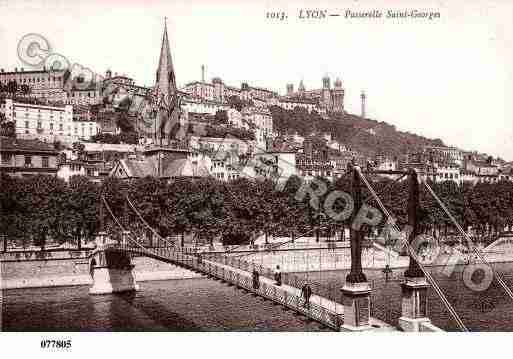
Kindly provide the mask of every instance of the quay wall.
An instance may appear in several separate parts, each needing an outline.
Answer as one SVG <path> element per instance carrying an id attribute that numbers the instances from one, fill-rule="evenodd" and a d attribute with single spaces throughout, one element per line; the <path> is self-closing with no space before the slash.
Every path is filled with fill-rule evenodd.
<path id="1" fill-rule="evenodd" d="M 92 281 L 89 271 L 88 251 L 66 250 L 67 251 L 23 252 L 0 253 L 0 289 L 8 289 L 38 287 L 45 287 L 79 285 L 91 285 Z M 197 278 L 202 276 L 200 274 L 166 263 L 145 257 L 135 257 L 133 260 L 135 276 L 137 281 L 167 280 L 172 279 Z"/>
<path id="2" fill-rule="evenodd" d="M 81 285 L 91 285 L 88 256 L 91 250 L 56 250 L 54 251 L 36 251 L 0 253 L 0 289 Z M 282 272 L 294 272 L 342 270 L 350 268 L 350 249 L 345 247 L 339 247 L 335 249 L 288 249 L 269 252 L 249 253 L 245 254 L 240 258 L 272 268 L 279 264 Z M 136 281 L 145 281 L 196 278 L 201 277 L 200 274 L 146 257 L 134 257 Z M 383 268 L 388 265 L 392 268 L 402 268 L 408 266 L 409 258 L 404 256 L 394 257 L 389 256 L 379 250 L 368 248 L 363 250 L 362 257 L 362 265 L 364 269 L 376 269 Z M 497 248 L 486 252 L 486 259 L 492 263 L 513 261 L 513 250 L 504 251 Z M 443 266 L 447 261 L 446 255 L 442 255 L 438 260 L 425 266 L 430 267 Z"/>

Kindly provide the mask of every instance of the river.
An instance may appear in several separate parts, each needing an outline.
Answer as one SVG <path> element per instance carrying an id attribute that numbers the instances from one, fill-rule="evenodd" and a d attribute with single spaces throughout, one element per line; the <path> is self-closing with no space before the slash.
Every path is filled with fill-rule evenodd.
<path id="1" fill-rule="evenodd" d="M 89 296 L 87 286 L 59 287 L 4 290 L 2 294 L 2 331 L 329 331 L 325 327 L 278 305 L 221 282 L 205 278 L 142 282 L 140 291 L 134 294 Z M 467 327 L 473 331 L 513 331 L 513 301 L 507 297 L 503 290 L 494 283 L 486 290 L 480 293 L 469 290 L 463 283 L 461 275 L 463 267 L 458 267 L 449 278 L 436 269 L 431 270 L 434 276 Z M 395 324 L 400 314 L 400 282 L 403 269 L 395 269 L 388 282 L 381 270 L 365 270 L 366 276 L 373 284 L 372 303 L 372 316 Z M 446 330 L 458 330 L 457 326 L 434 293 L 429 290 L 429 316 L 434 324 Z M 347 271 L 340 270 L 305 274 L 312 282 L 319 281 L 334 288 L 341 288 Z M 495 264 L 496 269 L 503 274 L 508 285 L 513 286 L 513 264 Z"/>

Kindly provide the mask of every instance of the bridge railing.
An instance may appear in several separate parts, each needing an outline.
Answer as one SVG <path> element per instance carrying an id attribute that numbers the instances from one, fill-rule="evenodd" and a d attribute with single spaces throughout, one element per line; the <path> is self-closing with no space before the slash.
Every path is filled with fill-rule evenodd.
<path id="1" fill-rule="evenodd" d="M 254 285 L 251 274 L 254 269 L 258 271 L 260 275 L 272 279 L 273 273 L 271 269 L 237 258 L 217 254 L 215 260 L 203 260 L 202 256 L 191 250 L 182 250 L 178 247 L 155 247 L 150 249 L 133 246 L 127 243 L 119 246 L 120 248 L 145 255 L 149 255 L 164 258 L 179 263 L 186 268 L 200 272 L 227 282 L 283 305 L 307 316 L 333 329 L 338 330 L 343 323 L 343 316 L 321 305 L 314 303 L 305 306 L 304 300 L 301 297 L 275 285 L 260 281 L 257 286 Z M 282 274 L 282 282 L 289 285 L 300 289 L 302 285 L 301 279 L 289 273 Z M 229 267 L 239 269 L 247 273 L 247 275 L 230 269 Z"/>
<path id="2" fill-rule="evenodd" d="M 318 321 L 335 330 L 339 330 L 343 322 L 343 317 L 335 312 L 315 303 L 311 303 L 307 306 L 304 306 L 304 300 L 299 296 L 293 294 L 284 289 L 272 284 L 260 281 L 258 285 L 254 285 L 252 278 L 248 275 L 233 271 L 223 266 L 219 266 L 210 261 L 203 261 L 197 257 L 193 259 L 193 266 L 199 270 L 211 276 L 230 283 L 249 291 L 272 300 L 301 313 Z M 249 272 L 250 265 L 244 261 L 237 260 L 238 267 L 234 267 Z M 227 266 L 232 266 L 229 260 L 224 263 Z"/>
<path id="3" fill-rule="evenodd" d="M 306 283 L 310 286 L 313 294 L 326 298 L 332 301 L 338 302 L 341 298 L 341 294 L 340 290 L 332 285 L 325 285 L 309 280 L 303 276 L 292 273 L 282 273 L 282 283 L 298 288 L 302 288 Z M 223 264 L 249 272 L 255 270 L 261 275 L 270 279 L 274 279 L 274 271 L 270 268 L 250 261 L 244 260 L 239 257 L 233 257 L 220 253 L 217 253 L 207 256 L 212 260 L 219 262 Z"/>

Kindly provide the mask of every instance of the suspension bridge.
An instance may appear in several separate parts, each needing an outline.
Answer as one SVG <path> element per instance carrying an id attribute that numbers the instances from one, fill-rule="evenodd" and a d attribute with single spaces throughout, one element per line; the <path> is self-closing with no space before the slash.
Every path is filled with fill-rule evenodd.
<path id="1" fill-rule="evenodd" d="M 275 270 L 247 259 L 251 253 L 236 254 L 236 251 L 231 251 L 203 254 L 192 249 L 178 246 L 161 236 L 148 223 L 139 212 L 136 205 L 126 196 L 126 203 L 146 229 L 153 233 L 155 244 L 149 248 L 141 238 L 132 234 L 113 211 L 105 197 L 101 196 L 101 230 L 98 236 L 96 249 L 90 255 L 90 265 L 93 284 L 89 293 L 96 294 L 119 292 L 139 289 L 133 274 L 132 256 L 144 256 L 196 272 L 214 280 L 219 280 L 279 304 L 337 331 L 347 330 L 354 331 L 370 330 L 439 331 L 429 320 L 427 297 L 427 288 L 431 287 L 462 332 L 468 330 L 434 278 L 422 263 L 412 243 L 419 233 L 417 210 L 419 206 L 419 187 L 424 185 L 459 231 L 466 242 L 467 248 L 472 251 L 478 260 L 488 265 L 482 251 L 474 244 L 427 182 L 420 182 L 416 170 L 404 171 L 374 171 L 373 174 L 397 174 L 402 178 L 407 176 L 409 181 L 408 210 L 408 224 L 411 230 L 405 235 L 396 237 L 409 256 L 409 262 L 402 284 L 401 316 L 397 323 L 386 323 L 371 316 L 371 286 L 362 270 L 362 244 L 366 236 L 362 229 L 350 228 L 350 260 L 351 268 L 343 287 L 337 290 L 339 294 L 333 294 L 333 288 L 326 289 L 322 284 L 310 282 L 303 277 L 290 273 L 280 273 L 280 284 L 276 283 Z M 398 234 L 402 233 L 366 175 L 358 166 L 351 166 L 348 172 L 351 176 L 351 192 L 354 203 L 354 210 L 350 218 L 352 223 L 364 203 L 361 189 L 365 188 L 390 223 L 393 231 Z M 120 234 L 120 240 L 112 240 L 103 227 L 104 208 Z M 500 274 L 492 269 L 495 280 L 512 300 L 513 294 Z M 307 302 L 302 290 L 306 283 L 313 288 L 313 294 Z M 290 243 L 286 242 L 273 245 L 271 251 Z M 390 250 L 377 243 L 376 245 L 384 250 Z"/>

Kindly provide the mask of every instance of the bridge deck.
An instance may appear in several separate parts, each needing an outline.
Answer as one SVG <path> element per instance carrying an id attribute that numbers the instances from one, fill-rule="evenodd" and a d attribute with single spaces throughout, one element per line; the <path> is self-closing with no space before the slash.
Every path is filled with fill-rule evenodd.
<path id="1" fill-rule="evenodd" d="M 310 306 L 314 311 L 317 308 L 324 308 L 337 315 L 340 320 L 339 327 L 343 322 L 343 318 L 344 308 L 341 304 L 320 296 L 312 294 L 310 301 Z M 274 281 L 264 276 L 260 276 L 260 283 L 268 288 L 273 287 L 284 292 L 288 296 L 297 298 L 301 298 L 301 290 L 295 287 L 283 283 L 281 286 L 276 286 Z M 371 317 L 370 322 L 373 331 L 395 331 L 396 328 L 386 323 L 375 318 Z M 251 274 L 243 270 L 219 263 L 215 263 L 216 265 L 221 266 L 227 270 L 237 273 L 242 277 L 246 277 L 249 283 L 251 279 Z M 305 308 L 303 299 L 299 299 L 299 302 L 294 302 L 295 306 L 291 309 L 297 310 L 304 314 L 304 315 L 316 320 L 309 311 L 309 309 Z M 333 328 L 339 330 L 341 327 Z"/>
<path id="2" fill-rule="evenodd" d="M 277 286 L 273 280 L 267 277 L 261 271 L 259 288 L 253 288 L 252 273 L 253 267 L 252 263 L 224 256 L 218 260 L 208 260 L 170 248 L 158 248 L 150 250 L 141 248 L 125 247 L 116 249 L 147 256 L 211 276 L 232 284 L 294 310 L 335 330 L 340 330 L 343 323 L 343 306 L 340 304 L 318 295 L 311 295 L 309 308 L 305 307 L 301 292 L 297 287 L 285 284 Z M 375 318 L 370 317 L 371 330 L 380 331 L 392 331 L 398 329 Z"/>

